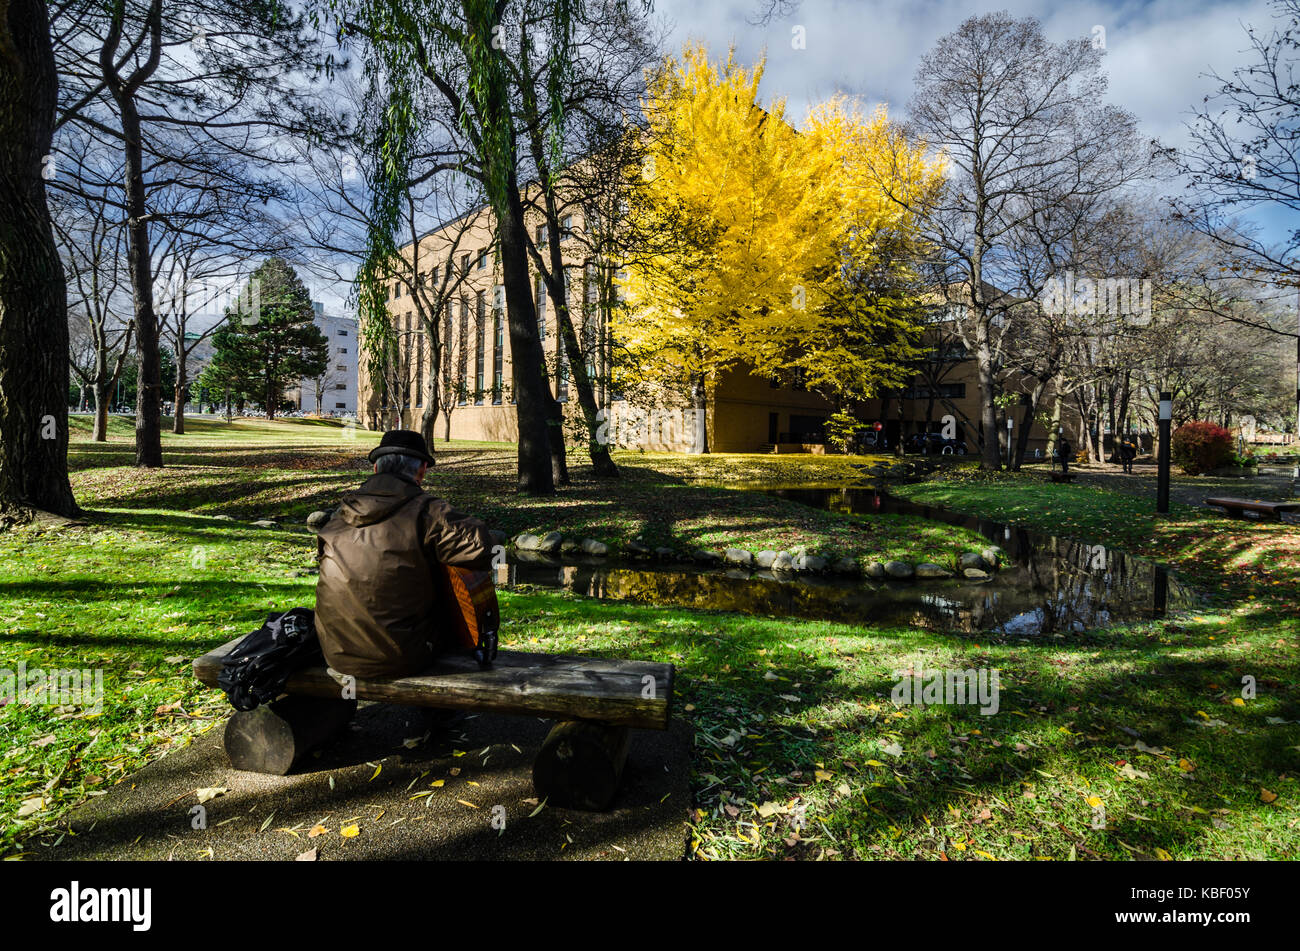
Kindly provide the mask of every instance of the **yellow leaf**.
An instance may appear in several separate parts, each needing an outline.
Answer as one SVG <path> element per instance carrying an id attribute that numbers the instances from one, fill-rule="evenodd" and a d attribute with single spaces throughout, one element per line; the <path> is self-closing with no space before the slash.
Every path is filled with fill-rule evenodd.
<path id="1" fill-rule="evenodd" d="M 1091 808 L 1099 808 L 1102 804 L 1101 798 L 1094 795 L 1086 797 L 1085 801 Z"/>
<path id="2" fill-rule="evenodd" d="M 340 831 L 341 836 L 345 838 L 350 838 L 358 836 L 360 831 L 359 826 L 355 824 L 343 827 Z"/>
<path id="3" fill-rule="evenodd" d="M 445 784 L 445 780 L 439 779 L 432 782 L 431 785 L 433 787 L 443 787 Z"/>
<path id="4" fill-rule="evenodd" d="M 1162 848 L 1158 847 L 1154 851 L 1157 858 L 1162 861 L 1172 861 L 1173 859 L 1170 853 Z"/>
<path id="5" fill-rule="evenodd" d="M 309 838 L 313 838 L 326 833 L 329 831 L 326 827 L 320 824 L 316 824 L 308 833 Z"/>
<path id="6" fill-rule="evenodd" d="M 382 764 L 376 765 L 376 767 L 374 772 L 368 781 L 373 781 L 380 773 L 382 768 Z"/>
<path id="7" fill-rule="evenodd" d="M 1232 704 L 1235 706 L 1245 706 L 1245 700 L 1240 697 L 1234 697 L 1232 700 Z"/>
<path id="8" fill-rule="evenodd" d="M 468 807 L 478 809 L 479 807 L 473 803 L 462 799 L 458 799 L 457 802 Z"/>
<path id="9" fill-rule="evenodd" d="M 1277 794 L 1272 792 L 1265 788 L 1261 787 L 1260 796 L 1261 800 L 1265 803 L 1272 803 L 1278 798 Z"/>
<path id="10" fill-rule="evenodd" d="M 815 770 L 815 779 L 818 781 L 829 781 L 832 777 L 832 773 L 825 770 L 817 769 L 819 770 Z"/>

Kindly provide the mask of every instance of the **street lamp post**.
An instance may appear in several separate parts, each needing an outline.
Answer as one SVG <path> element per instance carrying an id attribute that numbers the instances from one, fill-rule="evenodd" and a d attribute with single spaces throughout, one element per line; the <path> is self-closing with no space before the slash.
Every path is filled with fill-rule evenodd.
<path id="1" fill-rule="evenodd" d="M 1006 422 L 1008 452 L 1007 464 L 1009 470 L 1013 465 L 1013 441 L 1012 436 L 1014 421 L 1009 412 Z"/>
<path id="2" fill-rule="evenodd" d="M 1158 483 L 1157 504 L 1157 513 L 1166 515 L 1169 511 L 1169 494 L 1170 438 L 1172 411 L 1172 393 L 1163 390 L 1160 394 L 1159 413 Z"/>

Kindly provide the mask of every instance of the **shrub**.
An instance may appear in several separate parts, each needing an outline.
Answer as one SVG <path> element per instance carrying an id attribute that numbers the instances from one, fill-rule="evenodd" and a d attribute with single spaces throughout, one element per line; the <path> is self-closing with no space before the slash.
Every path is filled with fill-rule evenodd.
<path id="1" fill-rule="evenodd" d="M 1231 434 L 1228 430 L 1214 423 L 1203 421 L 1192 421 L 1181 426 L 1173 435 L 1171 441 L 1171 458 L 1186 474 L 1197 475 L 1227 465 L 1233 456 L 1233 442 Z"/>

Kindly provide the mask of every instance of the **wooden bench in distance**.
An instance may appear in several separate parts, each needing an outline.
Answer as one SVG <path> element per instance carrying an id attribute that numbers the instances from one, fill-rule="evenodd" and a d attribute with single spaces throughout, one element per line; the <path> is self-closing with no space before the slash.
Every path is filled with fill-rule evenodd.
<path id="1" fill-rule="evenodd" d="M 1300 503 L 1288 502 L 1271 502 L 1222 497 L 1212 497 L 1204 500 L 1205 505 L 1224 510 L 1227 514 L 1235 516 L 1243 516 L 1247 512 L 1253 512 L 1260 516 L 1267 516 L 1273 519 L 1279 519 L 1283 513 L 1300 511 Z"/>
<path id="2" fill-rule="evenodd" d="M 233 767 L 284 775 L 315 748 L 347 725 L 359 699 L 413 706 L 533 716 L 558 720 L 534 760 L 533 777 L 537 795 L 557 805 L 591 809 L 606 809 L 616 793 L 630 743 L 629 728 L 665 730 L 669 725 L 675 668 L 670 664 L 501 650 L 490 669 L 480 669 L 471 657 L 449 656 L 418 676 L 354 680 L 352 699 L 344 699 L 343 687 L 323 666 L 297 671 L 286 684 L 286 697 L 251 711 L 236 711 L 226 726 L 225 747 Z M 206 685 L 217 687 L 222 658 L 242 640 L 242 636 L 194 660 L 194 675 Z"/>

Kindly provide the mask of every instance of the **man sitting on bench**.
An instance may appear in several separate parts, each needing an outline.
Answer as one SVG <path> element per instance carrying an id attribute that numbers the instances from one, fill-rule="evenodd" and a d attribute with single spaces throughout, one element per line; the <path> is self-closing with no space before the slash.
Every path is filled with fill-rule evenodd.
<path id="1" fill-rule="evenodd" d="M 413 430 L 386 431 L 379 446 L 368 455 L 375 472 L 358 490 L 344 494 L 335 515 L 318 532 L 319 576 L 316 591 L 315 625 L 327 665 L 337 672 L 359 678 L 407 676 L 428 668 L 442 650 L 447 634 L 447 615 L 454 607 L 444 603 L 432 570 L 437 563 L 479 570 L 490 568 L 493 543 L 485 522 L 454 510 L 450 504 L 423 491 L 420 484 L 433 461 L 423 437 Z"/>

